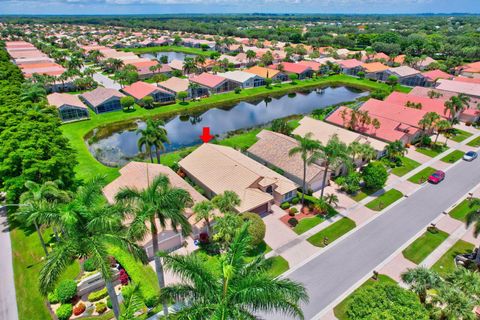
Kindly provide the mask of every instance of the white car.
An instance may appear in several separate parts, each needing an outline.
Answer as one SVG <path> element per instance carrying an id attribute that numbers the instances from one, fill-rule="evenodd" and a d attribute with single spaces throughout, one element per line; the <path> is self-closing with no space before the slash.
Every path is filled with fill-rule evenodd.
<path id="1" fill-rule="evenodd" d="M 466 161 L 470 161 L 468 162 L 475 160 L 477 158 L 478 154 L 476 152 L 472 151 L 469 151 L 464 154 L 463 159 Z"/>

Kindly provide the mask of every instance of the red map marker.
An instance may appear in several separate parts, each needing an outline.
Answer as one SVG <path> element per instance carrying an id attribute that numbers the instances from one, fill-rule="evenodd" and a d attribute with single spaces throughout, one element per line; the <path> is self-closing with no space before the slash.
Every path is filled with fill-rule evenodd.
<path id="1" fill-rule="evenodd" d="M 210 128 L 208 127 L 203 127 L 203 132 L 201 136 L 200 135 L 201 140 L 205 143 L 209 142 L 213 137 L 210 133 Z"/>

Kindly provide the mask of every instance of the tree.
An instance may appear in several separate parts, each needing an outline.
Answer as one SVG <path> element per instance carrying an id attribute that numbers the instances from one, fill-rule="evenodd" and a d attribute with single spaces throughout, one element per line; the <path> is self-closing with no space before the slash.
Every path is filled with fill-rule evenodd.
<path id="1" fill-rule="evenodd" d="M 441 119 L 439 115 L 435 112 L 428 112 L 419 120 L 418 125 L 421 126 L 424 132 L 424 135 L 431 131 L 437 122 Z"/>
<path id="2" fill-rule="evenodd" d="M 152 96 L 148 95 L 141 99 L 141 103 L 142 103 L 144 108 L 149 109 L 153 108 L 153 106 L 154 100 Z"/>
<path id="3" fill-rule="evenodd" d="M 241 215 L 243 221 L 248 224 L 247 230 L 251 240 L 251 248 L 255 248 L 263 242 L 265 235 L 266 231 L 266 227 L 265 223 L 257 213 L 247 212 Z"/>
<path id="4" fill-rule="evenodd" d="M 467 215 L 466 224 L 467 228 L 471 226 L 472 225 L 474 225 L 474 236 L 477 237 L 480 233 L 480 209 L 475 209 L 477 210 L 471 210 Z M 470 200 L 469 207 L 472 208 L 477 207 L 475 206 L 480 206 L 480 200 L 476 198 L 474 198 Z M 475 261 L 477 265 L 477 267 L 480 271 L 480 246 L 477 250 L 477 255 L 476 253 Z"/>
<path id="5" fill-rule="evenodd" d="M 435 123 L 435 127 L 437 131 L 436 137 L 434 143 L 436 145 L 440 133 L 444 132 L 450 129 L 451 128 L 451 124 L 449 121 L 445 120 L 441 120 Z"/>
<path id="6" fill-rule="evenodd" d="M 302 285 L 288 279 L 276 278 L 271 277 L 266 271 L 267 261 L 261 256 L 248 263 L 246 259 L 249 248 L 250 239 L 247 229 L 247 225 L 243 225 L 239 230 L 225 253 L 221 255 L 219 264 L 214 270 L 203 262 L 196 254 L 178 255 L 159 253 L 164 259 L 166 268 L 180 277 L 182 283 L 168 286 L 161 291 L 161 295 L 164 299 L 189 301 L 187 306 L 174 315 L 180 319 L 196 319 L 200 320 L 213 319 L 225 320 L 244 319 L 255 319 L 258 312 L 280 312 L 291 318 L 304 318 L 299 303 L 309 301 L 305 289 Z"/>
<path id="7" fill-rule="evenodd" d="M 236 208 L 239 204 L 240 206 L 241 201 L 239 197 L 235 192 L 231 191 L 224 191 L 224 193 L 222 194 L 217 195 L 212 199 L 212 203 L 214 207 L 220 210 L 220 212 L 225 213 L 232 213 L 236 212 Z"/>
<path id="8" fill-rule="evenodd" d="M 185 91 L 181 91 L 177 93 L 177 98 L 181 100 L 183 101 L 181 102 L 185 102 L 185 100 L 188 96 L 188 93 Z"/>
<path id="9" fill-rule="evenodd" d="M 267 77 L 266 79 L 265 77 L 265 84 L 266 88 L 270 88 L 271 85 L 273 81 L 272 79 Z"/>
<path id="10" fill-rule="evenodd" d="M 292 131 L 292 128 L 288 125 L 288 121 L 284 119 L 276 119 L 272 121 L 271 125 L 271 129 L 272 131 L 286 135 L 290 135 Z"/>
<path id="11" fill-rule="evenodd" d="M 161 289 L 165 286 L 164 273 L 162 263 L 159 256 L 155 254 L 159 252 L 157 219 L 161 228 L 165 229 L 169 224 L 176 233 L 181 228 L 181 233 L 185 236 L 191 233 L 191 226 L 187 218 L 184 214 L 185 208 L 191 206 L 192 200 L 189 193 L 183 189 L 172 187 L 167 176 L 161 175 L 156 177 L 148 187 L 140 191 L 135 188 L 123 188 L 116 194 L 115 199 L 125 210 L 133 212 L 133 220 L 129 227 L 129 234 L 133 239 L 142 240 L 149 234 L 151 235 L 153 251 L 158 282 Z M 167 301 L 163 300 L 163 306 L 164 314 L 168 314 L 168 306 Z"/>
<path id="12" fill-rule="evenodd" d="M 273 63 L 273 59 L 274 59 L 272 54 L 271 51 L 267 51 L 266 53 L 262 55 L 261 59 L 260 59 L 262 63 L 266 66 L 271 65 Z"/>
<path id="13" fill-rule="evenodd" d="M 212 201 L 204 200 L 194 205 L 193 210 L 195 214 L 195 218 L 196 222 L 203 220 L 205 221 L 208 236 L 210 237 L 211 235 L 211 224 L 210 222 L 215 216 L 213 212 L 215 207 L 214 206 L 211 202 Z"/>
<path id="14" fill-rule="evenodd" d="M 122 295 L 124 299 L 123 306 L 123 310 L 120 316 L 120 320 L 131 320 L 136 318 L 135 315 L 138 311 L 145 307 L 145 303 L 143 302 L 140 290 L 140 286 L 137 284 L 130 284 L 122 289 Z"/>
<path id="15" fill-rule="evenodd" d="M 185 74 L 195 73 L 197 70 L 197 64 L 194 59 L 190 57 L 186 57 L 184 60 L 183 66 L 183 70 Z"/>
<path id="16" fill-rule="evenodd" d="M 290 81 L 291 79 L 292 84 L 295 84 L 295 82 L 298 78 L 298 75 L 294 73 L 290 73 L 289 76 Z"/>
<path id="17" fill-rule="evenodd" d="M 346 144 L 341 141 L 335 133 L 329 140 L 325 146 L 321 147 L 320 154 L 320 159 L 322 159 L 324 164 L 324 173 L 320 199 L 322 199 L 324 194 L 324 190 L 327 182 L 327 178 L 328 172 L 331 167 L 337 167 L 343 163 L 348 161 L 348 148 Z"/>
<path id="18" fill-rule="evenodd" d="M 149 157 L 153 164 L 153 158 L 152 147 L 155 151 L 157 163 L 161 164 L 160 163 L 160 152 L 165 150 L 164 143 L 170 143 L 168 138 L 166 129 L 164 128 L 164 124 L 165 124 L 163 120 L 154 120 L 150 117 L 146 122 L 146 129 L 140 129 L 142 128 L 137 129 L 136 133 L 142 135 L 138 141 L 138 147 L 140 151 L 144 146 Z"/>
<path id="19" fill-rule="evenodd" d="M 120 103 L 125 112 L 125 110 L 129 110 L 134 107 L 135 102 L 134 98 L 130 96 L 125 96 L 120 99 Z"/>
<path id="20" fill-rule="evenodd" d="M 256 53 L 252 50 L 247 50 L 246 53 L 246 57 L 248 60 L 249 64 L 253 63 L 252 62 L 256 57 Z"/>
<path id="21" fill-rule="evenodd" d="M 391 142 L 385 147 L 385 151 L 387 156 L 390 160 L 394 160 L 404 156 L 407 152 L 406 148 L 402 142 L 398 140 L 395 140 L 397 141 Z"/>
<path id="22" fill-rule="evenodd" d="M 355 163 L 356 157 L 361 154 L 362 149 L 362 145 L 361 143 L 357 141 L 353 141 L 353 142 L 349 144 L 348 149 L 349 154 L 351 157 L 352 164 L 353 163 Z"/>
<path id="23" fill-rule="evenodd" d="M 467 295 L 457 288 L 445 285 L 438 288 L 437 290 L 437 294 L 432 297 L 432 302 L 438 306 L 434 311 L 434 313 L 439 319 L 444 320 L 451 319 L 474 320 L 477 318 L 473 311 L 476 305 L 475 299 L 471 296 Z"/>
<path id="24" fill-rule="evenodd" d="M 34 103 L 38 103 L 44 100 L 46 95 L 46 91 L 42 86 L 35 84 L 29 84 L 31 85 L 23 86 L 24 90 L 22 90 L 22 92 L 20 96 L 21 101 L 25 102 L 29 101 Z"/>
<path id="25" fill-rule="evenodd" d="M 319 151 L 322 150 L 322 146 L 320 142 L 312 139 L 313 135 L 310 131 L 304 137 L 298 136 L 296 138 L 298 142 L 298 145 L 289 150 L 289 158 L 295 155 L 299 155 L 302 160 L 303 164 L 302 192 L 302 196 L 301 200 L 302 208 L 304 205 L 304 196 L 307 191 L 306 180 L 307 167 L 320 159 L 322 155 Z"/>
<path id="26" fill-rule="evenodd" d="M 392 87 L 393 87 L 398 84 L 399 78 L 396 76 L 392 75 L 388 77 L 386 82 Z"/>
<path id="27" fill-rule="evenodd" d="M 388 173 L 384 166 L 381 162 L 370 162 L 364 169 L 362 172 L 362 177 L 365 183 L 366 188 L 373 190 L 377 190 L 383 188 L 386 182 L 388 177 Z"/>
<path id="28" fill-rule="evenodd" d="M 431 289 L 437 288 L 442 284 L 442 280 L 438 274 L 434 271 L 425 267 L 420 266 L 412 269 L 407 269 L 407 271 L 401 274 L 402 281 L 409 285 L 410 289 L 417 294 L 422 304 L 425 304 L 427 295 L 427 291 Z"/>
<path id="29" fill-rule="evenodd" d="M 329 194 L 326 194 L 325 197 L 325 201 L 331 206 L 337 206 L 339 202 L 339 199 L 337 195 L 333 193 Z"/>
<path id="30" fill-rule="evenodd" d="M 62 237 L 47 258 L 40 272 L 40 292 L 45 295 L 53 290 L 57 281 L 66 268 L 78 258 L 89 258 L 93 263 L 104 279 L 109 296 L 111 300 L 115 318 L 119 319 L 119 305 L 117 297 L 112 281 L 112 271 L 108 257 L 108 246 L 114 245 L 124 250 L 143 262 L 147 262 L 144 249 L 140 247 L 128 236 L 127 227 L 122 224 L 127 212 L 121 206 L 108 204 L 102 195 L 103 178 L 95 177 L 78 189 L 72 202 L 54 207 L 62 218 Z"/>

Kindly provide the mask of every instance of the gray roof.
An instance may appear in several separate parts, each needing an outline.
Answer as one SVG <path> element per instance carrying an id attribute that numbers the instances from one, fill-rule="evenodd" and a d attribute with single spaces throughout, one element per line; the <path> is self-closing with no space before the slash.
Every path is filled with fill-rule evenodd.
<path id="1" fill-rule="evenodd" d="M 125 96 L 125 95 L 114 89 L 101 87 L 98 87 L 92 91 L 83 93 L 81 96 L 84 100 L 93 106 L 97 106 L 103 103 L 113 97 L 117 97 L 120 98 Z"/>

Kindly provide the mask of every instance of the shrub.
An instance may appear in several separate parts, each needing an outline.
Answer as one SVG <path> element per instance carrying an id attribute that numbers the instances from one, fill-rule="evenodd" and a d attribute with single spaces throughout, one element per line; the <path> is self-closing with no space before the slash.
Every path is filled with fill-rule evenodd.
<path id="1" fill-rule="evenodd" d="M 127 285 L 129 280 L 128 275 L 124 269 L 122 269 L 120 270 L 119 279 L 122 285 Z"/>
<path id="2" fill-rule="evenodd" d="M 245 212 L 247 213 L 242 214 L 242 219 L 243 217 L 244 221 L 249 221 L 248 232 L 251 237 L 251 245 L 255 247 L 259 245 L 263 240 L 265 236 L 266 228 L 266 226 L 264 222 L 258 214 L 249 212 Z"/>
<path id="3" fill-rule="evenodd" d="M 298 204 L 300 201 L 299 197 L 295 197 L 291 199 L 291 203 L 294 205 Z"/>
<path id="4" fill-rule="evenodd" d="M 423 135 L 420 141 L 420 144 L 423 146 L 430 146 L 432 143 L 432 141 L 430 137 L 426 135 Z"/>
<path id="5" fill-rule="evenodd" d="M 294 227 L 298 224 L 298 220 L 295 218 L 291 218 L 288 220 L 288 224 L 292 227 Z"/>
<path id="6" fill-rule="evenodd" d="M 102 289 L 94 292 L 91 292 L 88 296 L 88 301 L 93 302 L 97 301 L 102 299 L 108 295 L 107 289 L 105 288 Z"/>
<path id="7" fill-rule="evenodd" d="M 56 289 L 55 291 L 48 294 L 47 298 L 49 302 L 50 303 L 52 304 L 56 304 L 60 302 L 56 292 Z"/>
<path id="8" fill-rule="evenodd" d="M 70 302 L 72 298 L 76 295 L 77 291 L 77 286 L 75 281 L 73 280 L 65 280 L 61 282 L 60 282 L 56 290 L 56 293 L 58 298 L 61 303 L 65 303 Z"/>
<path id="9" fill-rule="evenodd" d="M 371 162 L 363 169 L 362 176 L 365 183 L 366 188 L 373 190 L 377 190 L 383 187 L 386 182 L 388 177 L 388 173 L 384 166 L 381 162 Z"/>
<path id="10" fill-rule="evenodd" d="M 67 320 L 71 317 L 73 310 L 72 305 L 70 304 L 63 304 L 57 309 L 56 314 L 59 320 Z"/>
<path id="11" fill-rule="evenodd" d="M 97 302 L 95 305 L 95 309 L 97 313 L 102 314 L 107 310 L 107 307 L 105 303 L 103 302 Z"/>
<path id="12" fill-rule="evenodd" d="M 238 94 L 241 92 L 241 88 L 240 87 L 236 87 L 234 90 L 235 93 Z"/>
<path id="13" fill-rule="evenodd" d="M 360 190 L 360 175 L 356 172 L 352 172 L 346 176 L 342 176 L 336 179 L 336 183 L 341 186 L 341 188 L 350 194 L 353 194 Z"/>
<path id="14" fill-rule="evenodd" d="M 106 304 L 109 309 L 112 309 L 112 304 L 111 299 L 109 296 L 106 301 Z"/>
<path id="15" fill-rule="evenodd" d="M 86 309 L 85 303 L 81 302 L 80 303 L 76 305 L 73 309 L 73 313 L 76 317 L 77 316 L 83 313 Z"/>
<path id="16" fill-rule="evenodd" d="M 294 207 L 293 207 L 289 209 L 289 213 L 294 214 L 296 214 L 298 211 L 298 209 Z"/>
<path id="17" fill-rule="evenodd" d="M 281 204 L 281 208 L 285 210 L 289 208 L 290 208 L 290 203 L 288 202 L 284 202 Z"/>
<path id="18" fill-rule="evenodd" d="M 83 264 L 83 269 L 87 272 L 91 272 L 96 270 L 96 268 L 92 259 L 86 259 Z"/>

